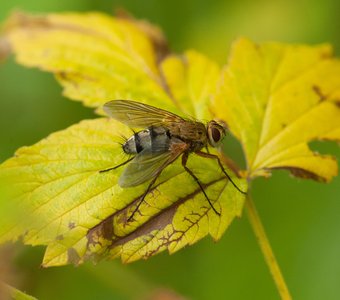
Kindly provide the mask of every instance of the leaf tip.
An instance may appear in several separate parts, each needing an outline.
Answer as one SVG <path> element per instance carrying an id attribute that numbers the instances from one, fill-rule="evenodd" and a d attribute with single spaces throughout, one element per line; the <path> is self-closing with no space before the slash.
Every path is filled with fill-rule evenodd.
<path id="1" fill-rule="evenodd" d="M 6 59 L 12 51 L 11 40 L 10 40 L 12 32 L 18 29 L 26 29 L 30 27 L 34 27 L 39 26 L 48 27 L 47 17 L 29 15 L 19 10 L 14 10 L 9 16 L 1 26 L 0 34 L 0 62 Z"/>
<path id="2" fill-rule="evenodd" d="M 5 34 L 10 32 L 15 29 L 20 28 L 25 28 L 30 27 L 36 25 L 34 26 L 48 25 L 47 18 L 43 16 L 39 16 L 27 14 L 22 11 L 18 10 L 14 10 L 10 15 L 5 22 L 3 26 L 2 30 Z"/>

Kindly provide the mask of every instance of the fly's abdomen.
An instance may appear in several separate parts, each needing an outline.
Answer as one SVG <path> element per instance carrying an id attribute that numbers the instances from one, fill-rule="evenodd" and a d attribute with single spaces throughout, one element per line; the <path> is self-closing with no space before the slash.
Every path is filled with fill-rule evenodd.
<path id="1" fill-rule="evenodd" d="M 143 151 L 152 153 L 157 152 L 164 152 L 169 150 L 170 140 L 171 137 L 167 128 L 161 127 L 151 127 L 147 129 L 136 133 L 129 138 L 123 146 L 124 152 L 128 154 L 137 154 Z"/>

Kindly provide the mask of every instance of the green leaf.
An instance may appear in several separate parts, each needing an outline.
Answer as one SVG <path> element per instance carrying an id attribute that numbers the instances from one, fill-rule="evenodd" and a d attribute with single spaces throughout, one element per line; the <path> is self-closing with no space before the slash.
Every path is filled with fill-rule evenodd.
<path id="1" fill-rule="evenodd" d="M 337 163 L 334 157 L 313 153 L 308 146 L 309 142 L 315 140 L 329 140 L 340 141 L 340 61 L 332 57 L 330 45 L 311 46 L 268 43 L 257 45 L 245 39 L 241 39 L 234 43 L 228 66 L 224 69 L 219 90 L 214 100 L 213 109 L 217 117 L 226 120 L 231 130 L 241 140 L 247 161 L 248 177 L 263 176 L 268 176 L 271 169 L 289 169 L 293 175 L 305 178 L 310 178 L 322 181 L 328 181 L 337 174 Z"/>
<path id="2" fill-rule="evenodd" d="M 22 300 L 37 300 L 37 299 L 29 295 L 28 295 L 21 291 L 13 287 L 8 285 L 1 282 L 0 283 L 0 295 L 1 299 L 5 299 Z"/>
<path id="3" fill-rule="evenodd" d="M 113 120 L 97 119 L 82 122 L 63 131 L 55 133 L 35 145 L 19 149 L 15 156 L 0 166 L 0 182 L 5 178 L 15 189 L 16 195 L 11 200 L 19 206 L 21 214 L 16 220 L 12 218 L 0 226 L 0 243 L 21 236 L 25 244 L 38 245 L 48 245 L 44 260 L 44 266 L 61 265 L 68 263 L 78 264 L 90 257 L 99 258 L 120 256 L 125 263 L 147 257 L 166 249 L 173 253 L 186 245 L 194 243 L 209 234 L 216 240 L 220 238 L 234 217 L 241 214 L 244 198 L 223 176 L 216 161 L 193 156 L 189 158 L 189 166 L 205 185 L 206 191 L 216 207 L 221 213 L 221 218 L 213 212 L 197 185 L 178 162 L 166 168 L 155 188 L 149 193 L 133 221 L 127 221 L 145 188 L 145 184 L 138 187 L 123 189 L 116 183 L 122 170 L 103 173 L 98 171 L 117 165 L 126 159 L 119 143 L 121 139 L 120 134 L 128 135 L 132 132 L 123 125 Z M 240 188 L 246 189 L 245 181 L 233 178 Z"/>

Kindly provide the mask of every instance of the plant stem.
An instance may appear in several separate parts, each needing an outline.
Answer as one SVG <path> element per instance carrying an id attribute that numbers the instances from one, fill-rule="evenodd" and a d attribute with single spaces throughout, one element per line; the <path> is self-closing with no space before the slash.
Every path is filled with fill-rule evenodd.
<path id="1" fill-rule="evenodd" d="M 257 211 L 254 203 L 251 197 L 250 198 L 249 194 L 246 200 L 246 205 L 248 217 L 253 230 L 257 239 L 259 245 L 263 254 L 277 288 L 282 300 L 290 300 L 292 299 L 284 279 L 267 237 L 259 215 Z"/>

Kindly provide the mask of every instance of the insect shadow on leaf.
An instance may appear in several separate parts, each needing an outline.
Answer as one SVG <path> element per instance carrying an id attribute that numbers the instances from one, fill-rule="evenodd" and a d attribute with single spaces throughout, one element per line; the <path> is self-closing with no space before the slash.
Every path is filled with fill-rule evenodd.
<path id="1" fill-rule="evenodd" d="M 245 194 L 234 182 L 225 170 L 218 156 L 201 150 L 210 146 L 215 147 L 219 146 L 226 134 L 226 129 L 220 124 L 213 120 L 209 121 L 206 126 L 201 122 L 184 119 L 170 112 L 151 106 L 137 102 L 128 100 L 114 100 L 104 104 L 104 111 L 111 117 L 119 121 L 132 128 L 146 128 L 146 129 L 136 132 L 122 144 L 123 151 L 128 154 L 133 156 L 116 166 L 100 171 L 100 173 L 107 172 L 118 168 L 128 164 L 119 179 L 118 183 L 122 188 L 137 186 L 151 179 L 147 188 L 140 198 L 138 203 L 127 221 L 131 221 L 137 211 L 159 176 L 165 168 L 176 160 L 180 156 L 182 156 L 182 165 L 187 173 L 195 180 L 214 212 L 218 215 L 221 215 L 215 208 L 205 191 L 202 184 L 196 175 L 187 166 L 188 158 L 190 153 L 194 153 L 204 158 L 215 159 L 219 165 L 224 174 L 232 184 L 240 193 Z"/>

